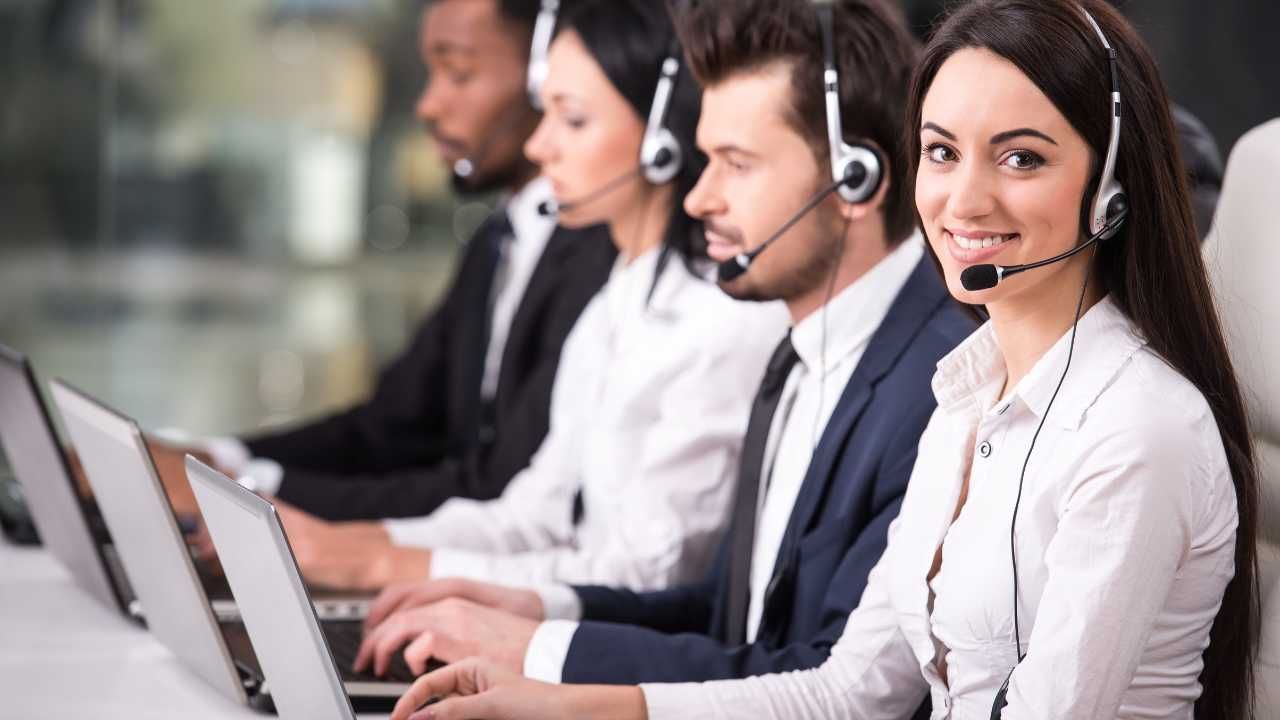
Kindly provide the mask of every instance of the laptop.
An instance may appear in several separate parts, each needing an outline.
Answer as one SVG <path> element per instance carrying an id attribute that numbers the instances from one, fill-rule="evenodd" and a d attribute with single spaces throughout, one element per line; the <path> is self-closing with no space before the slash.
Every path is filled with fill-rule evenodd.
<path id="1" fill-rule="evenodd" d="M 23 498 L 44 546 L 70 573 L 75 583 L 101 604 L 140 624 L 143 620 L 108 533 L 95 506 L 80 494 L 27 358 L 0 343 L 0 444 L 22 489 Z"/>
<path id="2" fill-rule="evenodd" d="M 131 579 L 153 635 L 197 675 L 230 700 L 264 710 L 273 709 L 275 700 L 242 620 L 242 608 L 233 616 L 219 616 L 202 584 L 172 508 L 136 423 L 61 381 L 52 382 L 51 390 L 105 519 L 114 536 L 125 571 Z M 321 623 L 324 632 L 333 634 L 335 644 L 359 646 L 362 615 L 340 607 L 335 618 Z M 384 709 L 395 696 L 390 690 L 367 705 L 368 709 Z M 403 663 L 396 670 L 405 688 L 414 676 Z"/>
<path id="3" fill-rule="evenodd" d="M 233 592 L 281 717 L 354 719 L 352 700 L 371 697 L 384 698 L 389 706 L 409 689 L 414 677 L 400 655 L 395 655 L 393 668 L 386 679 L 351 672 L 360 636 L 335 637 L 319 622 L 274 505 L 189 455 L 186 460 L 188 477 Z"/>

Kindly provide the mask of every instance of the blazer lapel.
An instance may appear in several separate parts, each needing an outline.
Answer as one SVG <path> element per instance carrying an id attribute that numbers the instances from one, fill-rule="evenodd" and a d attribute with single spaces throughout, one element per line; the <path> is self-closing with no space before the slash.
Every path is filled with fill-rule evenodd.
<path id="1" fill-rule="evenodd" d="M 596 263 L 591 264 L 592 272 L 583 272 L 588 266 L 576 261 L 579 253 L 594 253 L 600 255 L 600 267 L 608 267 L 607 251 L 597 246 L 609 244 L 596 227 L 579 231 L 556 227 L 536 265 L 524 294 L 513 317 L 501 363 L 497 395 L 502 398 L 506 387 L 527 372 L 532 363 L 527 353 L 539 351 L 538 343 L 531 341 L 531 336 L 542 334 L 542 323 L 546 322 L 544 306 L 562 292 L 561 284 L 600 282 L 605 271 L 595 272 Z"/>
<path id="2" fill-rule="evenodd" d="M 775 590 L 782 585 L 795 562 L 798 543 L 813 522 L 836 475 L 837 465 L 873 393 L 876 383 L 888 373 L 948 295 L 927 255 L 918 264 L 898 294 L 881 324 L 875 332 L 825 428 L 806 475 L 785 532 L 766 597 L 766 613 Z"/>

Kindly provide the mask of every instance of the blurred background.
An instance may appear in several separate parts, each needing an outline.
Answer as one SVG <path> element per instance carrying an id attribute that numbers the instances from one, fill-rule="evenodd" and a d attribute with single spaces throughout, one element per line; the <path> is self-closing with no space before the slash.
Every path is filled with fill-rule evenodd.
<path id="1" fill-rule="evenodd" d="M 121 407 L 149 427 L 179 426 L 198 432 L 227 432 L 280 423 L 348 403 L 364 394 L 377 368 L 399 350 L 447 281 L 457 251 L 496 199 L 457 197 L 411 109 L 426 77 L 416 50 L 421 0 L 0 0 L 0 341 L 28 353 L 44 377 L 61 376 Z M 1157 54 L 1173 97 L 1207 125 L 1224 156 L 1242 132 L 1280 113 L 1280 69 L 1275 52 L 1280 4 L 1271 0 L 1134 0 L 1116 3 L 1135 21 Z M 902 0 L 921 34 L 946 3 L 926 0 Z"/>

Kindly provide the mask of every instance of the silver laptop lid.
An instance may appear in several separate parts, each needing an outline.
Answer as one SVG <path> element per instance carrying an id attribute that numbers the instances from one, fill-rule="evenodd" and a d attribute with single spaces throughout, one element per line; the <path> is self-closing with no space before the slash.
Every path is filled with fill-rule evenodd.
<path id="1" fill-rule="evenodd" d="M 103 605 L 127 614 L 128 608 L 110 578 L 101 549 L 93 536 L 57 437 L 26 358 L 0 344 L 0 443 L 17 478 L 43 544 L 68 570 L 77 584 Z"/>
<path id="2" fill-rule="evenodd" d="M 169 503 L 136 424 L 62 382 L 53 381 L 51 389 L 103 515 L 152 633 L 194 672 L 224 695 L 241 704 L 248 701 Z"/>
<path id="3" fill-rule="evenodd" d="M 280 717 L 354 720 L 354 712 L 273 505 L 188 455 L 186 464 L 189 480 L 220 559 Z"/>

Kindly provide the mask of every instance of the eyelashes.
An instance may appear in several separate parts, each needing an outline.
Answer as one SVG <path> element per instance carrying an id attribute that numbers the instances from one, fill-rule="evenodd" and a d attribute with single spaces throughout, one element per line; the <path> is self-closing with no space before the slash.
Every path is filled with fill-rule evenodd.
<path id="1" fill-rule="evenodd" d="M 921 156 L 936 164 L 940 164 L 953 161 L 955 157 L 954 150 L 942 143 L 932 143 L 922 148 Z"/>
<path id="2" fill-rule="evenodd" d="M 1034 151 L 1023 149 L 1015 149 L 1003 154 L 999 164 L 1020 172 L 1030 172 L 1038 169 L 1046 164 L 1045 158 Z M 921 156 L 931 163 L 938 165 L 955 162 L 957 158 L 957 154 L 954 149 L 945 144 L 934 142 L 922 147 Z"/>
<path id="3" fill-rule="evenodd" d="M 1003 164 L 1015 170 L 1024 171 L 1029 171 L 1037 169 L 1041 167 L 1045 164 L 1045 159 L 1039 154 L 1029 150 L 1014 150 L 1007 153 L 1001 164 Z M 1017 164 L 1010 163 L 1017 158 L 1021 158 L 1021 162 Z"/>

